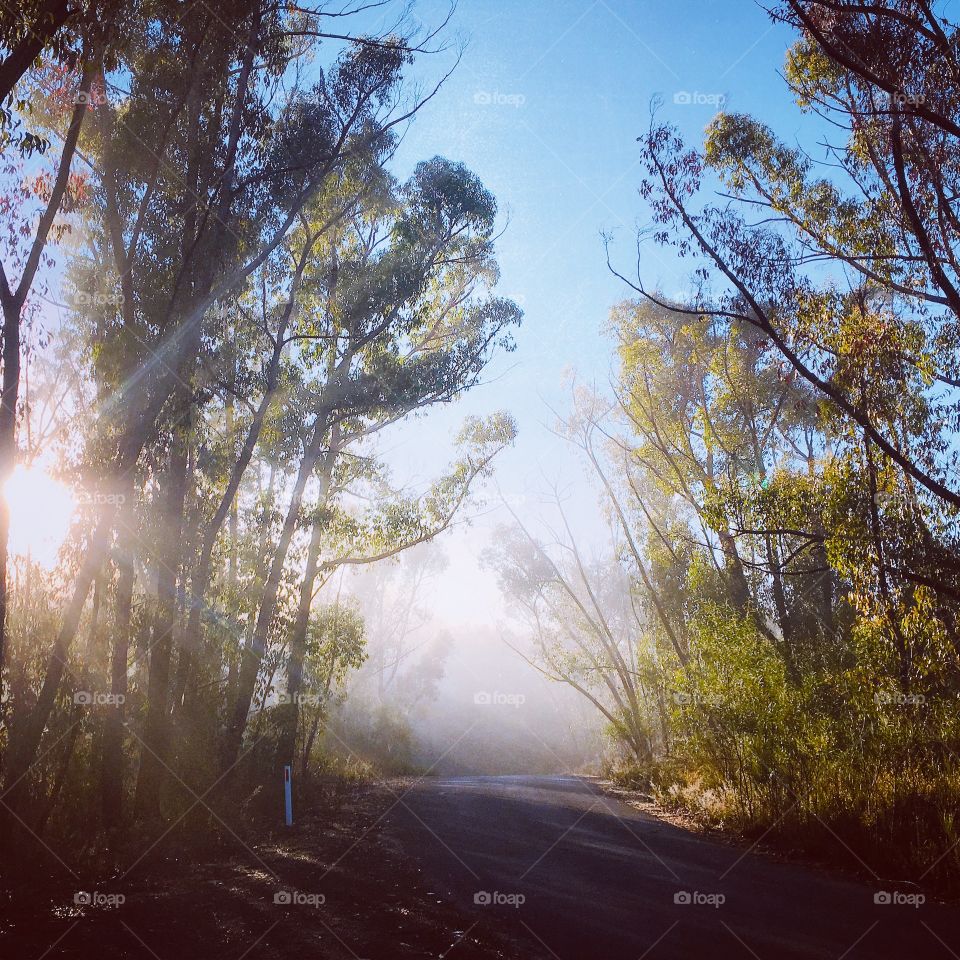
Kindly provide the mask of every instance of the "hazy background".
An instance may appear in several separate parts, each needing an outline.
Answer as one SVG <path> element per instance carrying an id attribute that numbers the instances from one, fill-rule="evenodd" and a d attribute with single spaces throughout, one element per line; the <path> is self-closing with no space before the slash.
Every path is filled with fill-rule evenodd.
<path id="1" fill-rule="evenodd" d="M 581 542 L 600 549 L 607 538 L 593 489 L 570 446 L 550 432 L 555 413 L 566 408 L 573 379 L 604 388 L 615 360 L 604 330 L 610 307 L 631 292 L 607 270 L 602 234 L 612 234 L 614 263 L 628 276 L 636 269 L 636 232 L 649 218 L 637 188 L 643 175 L 636 138 L 647 129 L 653 98 L 662 99 L 661 112 L 694 144 L 718 108 L 798 121 L 785 87 L 775 79 L 791 36 L 753 3 L 727 0 L 532 2 L 518 6 L 506 0 L 461 0 L 445 36 L 454 39 L 448 51 L 420 58 L 410 74 L 426 93 L 462 54 L 453 74 L 416 117 L 398 151 L 393 171 L 404 179 L 418 161 L 439 154 L 466 163 L 498 198 L 503 234 L 498 243 L 502 293 L 517 300 L 526 312 L 515 353 L 498 357 L 488 368 L 484 384 L 458 402 L 393 429 L 383 448 L 397 483 L 423 490 L 448 461 L 457 429 L 465 416 L 507 408 L 519 422 L 519 442 L 499 460 L 496 482 L 486 488 L 490 504 L 438 542 L 447 562 L 422 599 L 433 615 L 422 636 L 445 634 L 451 643 L 434 701 L 411 714 L 417 761 L 445 772 L 565 769 L 587 765 L 599 751 L 599 720 L 574 692 L 542 678 L 502 641 L 509 617 L 493 576 L 478 558 L 510 513 L 497 503 L 500 493 L 542 534 L 556 490 Z M 643 247 L 644 282 L 676 295 L 683 288 L 686 268 L 651 245 Z M 422 0 L 414 12 L 423 25 L 439 23 L 450 9 L 445 2 Z M 523 695 L 520 706 L 473 704 L 476 691 Z M 361 679 L 353 683 L 346 711 L 356 720 L 367 708 Z M 799 131 L 777 128 L 788 141 Z"/>

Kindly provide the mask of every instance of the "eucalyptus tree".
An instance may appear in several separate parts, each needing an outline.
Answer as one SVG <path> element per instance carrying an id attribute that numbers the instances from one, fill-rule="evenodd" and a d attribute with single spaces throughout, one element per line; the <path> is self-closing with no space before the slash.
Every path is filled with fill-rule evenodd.
<path id="1" fill-rule="evenodd" d="M 646 506 L 644 491 L 653 486 L 664 496 L 682 501 L 700 535 L 691 539 L 723 578 L 732 608 L 753 617 L 757 626 L 782 655 L 794 679 L 800 674 L 797 646 L 810 641 L 800 636 L 811 618 L 829 633 L 835 577 L 825 560 L 824 509 L 812 489 L 806 492 L 804 517 L 791 527 L 784 517 L 762 517 L 761 500 L 771 509 L 783 478 L 801 468 L 814 472 L 830 451 L 830 440 L 811 391 L 784 372 L 784 364 L 751 327 L 714 317 L 702 317 L 643 301 L 622 303 L 614 312 L 621 364 L 617 399 L 627 433 L 616 440 L 627 496 L 638 525 L 651 527 L 664 543 L 673 538 Z M 802 495 L 795 477 L 790 494 L 795 500 Z M 802 588 L 815 583 L 819 586 L 808 596 Z M 803 576 L 805 562 L 812 571 L 808 579 Z"/>
<path id="2" fill-rule="evenodd" d="M 417 680 L 417 675 L 426 672 L 432 674 L 442 668 L 443 651 L 430 642 L 424 652 L 424 632 L 429 629 L 432 613 L 425 601 L 436 578 L 446 566 L 446 559 L 440 547 L 435 544 L 417 548 L 406 553 L 395 563 L 360 567 L 348 582 L 350 593 L 357 598 L 367 629 L 369 658 L 351 688 L 351 705 L 361 699 L 369 708 L 391 705 L 405 713 L 429 692 Z M 426 656 L 434 655 L 439 662 L 425 672 L 414 654 L 419 650 Z"/>
<path id="3" fill-rule="evenodd" d="M 651 762 L 659 734 L 657 705 L 661 695 L 655 686 L 659 681 L 651 667 L 655 660 L 652 632 L 638 604 L 628 572 L 615 556 L 590 562 L 570 532 L 551 549 L 515 518 L 515 525 L 499 530 L 495 545 L 485 551 L 484 562 L 496 571 L 500 586 L 525 634 L 518 650 L 525 660 L 548 678 L 572 687 L 606 719 L 613 738 L 628 747 L 633 763 L 645 765 Z"/>
<path id="4" fill-rule="evenodd" d="M 353 605 L 337 600 L 312 611 L 303 647 L 303 665 L 300 684 L 307 694 L 287 695 L 287 699 L 298 712 L 302 710 L 303 726 L 299 756 L 300 776 L 305 779 L 309 774 L 311 757 L 324 723 L 332 707 L 346 695 L 345 684 L 348 671 L 359 669 L 365 659 L 367 637 L 363 619 Z M 295 751 L 296 747 L 296 719 L 287 719 L 286 732 L 280 742 L 280 761 L 292 761 L 294 757 L 287 739 L 292 733 Z"/>
<path id="5" fill-rule="evenodd" d="M 419 165 L 392 209 L 370 211 L 342 233 L 343 243 L 333 251 L 327 272 L 322 331 L 310 337 L 310 350 L 319 352 L 323 374 L 308 390 L 310 415 L 305 426 L 302 453 L 252 633 L 244 653 L 236 699 L 228 717 L 220 761 L 225 769 L 237 759 L 261 659 L 274 617 L 287 554 L 299 520 L 307 484 L 329 443 L 330 432 L 340 423 L 355 434 L 367 435 L 434 403 L 448 401 L 476 383 L 494 347 L 510 348 L 509 328 L 519 321 L 520 312 L 514 304 L 488 293 L 497 276 L 491 252 L 496 203 L 476 177 L 459 164 L 436 158 Z"/>
<path id="6" fill-rule="evenodd" d="M 0 106 L 0 152 L 8 226 L 0 251 L 0 310 L 2 314 L 2 377 L 0 381 L 0 484 L 8 481 L 19 453 L 17 435 L 24 346 L 24 329 L 36 312 L 37 283 L 52 262 L 51 249 L 71 227 L 63 219 L 84 202 L 85 182 L 73 169 L 82 130 L 89 122 L 98 62 L 115 59 L 121 41 L 115 30 L 116 3 L 106 4 L 96 17 L 91 8 L 57 1 L 0 10 L 0 46 L 7 54 L 0 61 L 0 103 L 6 102 L 19 83 L 21 94 L 11 108 Z M 6 666 L 9 540 L 10 516 L 6 500 L 0 497 L 0 683 Z M 37 117 L 32 119 L 31 97 L 48 92 L 52 108 L 38 104 Z M 32 73 L 53 86 L 24 89 Z M 28 173 L 20 158 L 31 157 L 39 170 Z M 53 150 L 51 136 L 60 144 Z"/>
<path id="7" fill-rule="evenodd" d="M 237 296 L 296 227 L 303 210 L 354 156 L 382 149 L 391 127 L 409 118 L 419 104 L 402 100 L 401 72 L 417 44 L 410 37 L 347 37 L 339 18 L 336 32 L 325 28 L 326 10 L 252 1 L 216 11 L 197 3 L 185 11 L 156 6 L 128 11 L 123 27 L 131 42 L 117 66 L 101 60 L 105 98 L 83 144 L 94 160 L 95 188 L 91 229 L 99 234 L 98 248 L 108 252 L 109 271 L 100 281 L 116 294 L 114 315 L 102 319 L 98 364 L 112 384 L 90 445 L 90 456 L 108 489 L 129 494 L 145 448 L 160 439 L 168 524 L 157 551 L 162 571 L 150 648 L 160 702 L 169 675 L 179 547 L 174 531 L 181 529 L 190 457 L 190 422 L 198 395 L 198 359 L 215 322 L 215 306 Z M 20 792 L 55 701 L 92 583 L 104 565 L 115 527 L 118 499 L 106 505 L 94 523 L 35 706 L 14 732 L 7 782 Z M 312 84 L 302 82 L 302 67 L 324 34 L 340 49 Z M 156 735 L 163 730 L 161 702 L 149 723 Z"/>
<path id="8" fill-rule="evenodd" d="M 319 589 L 336 573 L 347 567 L 381 563 L 434 540 L 463 514 L 475 483 L 489 477 L 496 457 L 515 440 L 516 428 L 512 418 L 501 412 L 484 419 L 468 418 L 457 438 L 458 456 L 445 473 L 422 494 L 407 494 L 389 489 L 381 477 L 374 476 L 367 498 L 373 505 L 363 511 L 342 500 L 359 496 L 361 489 L 343 480 L 333 487 L 328 477 L 331 463 L 348 450 L 339 437 L 329 451 L 320 476 L 320 499 L 312 517 L 304 571 L 300 580 L 296 611 L 288 632 L 288 654 L 285 661 L 286 702 L 281 718 L 278 757 L 280 763 L 293 763 L 305 670 L 310 651 L 310 636 L 315 617 L 315 601 Z M 361 472 L 361 481 L 370 476 L 368 467 Z M 330 692 L 324 683 L 324 700 Z"/>
<path id="9" fill-rule="evenodd" d="M 769 126 L 747 115 L 721 113 L 709 124 L 704 151 L 688 150 L 670 127 L 656 122 L 641 140 L 648 174 L 642 189 L 657 223 L 656 239 L 696 262 L 701 290 L 688 307 L 693 315 L 713 316 L 749 326 L 825 404 L 869 496 L 850 509 L 861 516 L 849 546 L 874 541 L 863 559 L 873 567 L 878 604 L 885 607 L 901 585 L 931 589 L 954 646 L 959 642 L 953 610 L 958 597 L 956 456 L 949 434 L 960 425 L 956 328 L 958 316 L 956 207 L 958 190 L 956 26 L 927 3 L 862 4 L 793 0 L 774 6 L 772 16 L 795 27 L 800 36 L 787 55 L 785 76 L 801 110 L 829 117 L 843 140 L 827 144 L 828 157 L 819 163 L 802 149 L 783 143 Z M 717 175 L 733 202 L 697 206 L 696 197 L 707 174 Z M 662 302 L 639 278 L 630 282 L 640 294 Z M 771 214 L 756 222 L 757 208 Z M 884 552 L 886 537 L 896 546 Z"/>
<path id="10" fill-rule="evenodd" d="M 698 495 L 708 528 L 728 530 L 745 569 L 751 607 L 769 610 L 788 645 L 779 656 L 757 622 L 733 612 L 703 571 L 716 550 L 702 551 L 690 579 L 693 668 L 685 675 L 698 699 L 681 719 L 687 760 L 724 788 L 751 822 L 768 822 L 792 802 L 802 819 L 829 822 L 858 849 L 867 850 L 840 812 L 854 810 L 886 841 L 868 854 L 925 863 L 924 851 L 947 842 L 941 818 L 954 802 L 953 711 L 958 682 L 960 579 L 956 432 L 960 424 L 957 347 L 958 311 L 958 30 L 943 4 L 788 0 L 771 6 L 771 15 L 798 32 L 786 58 L 785 76 L 799 108 L 830 123 L 822 159 L 783 140 L 765 123 L 744 114 L 720 113 L 709 124 L 703 149 L 691 149 L 656 116 L 640 142 L 647 174 L 640 189 L 655 222 L 649 237 L 692 265 L 693 287 L 683 304 L 669 302 L 638 273 L 624 280 L 663 316 L 687 317 L 681 350 L 693 339 L 716 335 L 713 357 L 734 359 L 731 382 L 690 418 L 683 390 L 676 410 L 655 399 L 663 368 L 660 330 L 641 328 L 636 371 L 626 371 L 641 388 L 641 401 L 627 409 L 641 433 L 640 453 L 655 465 L 691 440 L 701 455 L 683 461 L 688 477 L 703 477 L 707 414 L 711 444 L 723 444 L 724 484 Z M 888 711 L 888 703 L 928 703 L 926 711 Z M 700 201 L 709 182 L 720 183 L 721 200 Z M 926 863 L 946 876 L 952 866 Z"/>

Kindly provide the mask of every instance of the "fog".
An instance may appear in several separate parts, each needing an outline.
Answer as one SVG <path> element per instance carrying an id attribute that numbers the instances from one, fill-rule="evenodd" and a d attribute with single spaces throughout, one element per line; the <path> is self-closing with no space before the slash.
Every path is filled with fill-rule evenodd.
<path id="1" fill-rule="evenodd" d="M 605 746 L 599 713 L 568 685 L 549 678 L 532 664 L 529 638 L 495 608 L 486 622 L 450 619 L 435 615 L 435 596 L 449 576 L 451 564 L 444 539 L 417 548 L 401 558 L 344 578 L 336 587 L 342 603 L 355 604 L 366 614 L 368 660 L 349 680 L 327 736 L 331 751 L 357 756 L 395 771 L 447 775 L 533 773 L 596 772 Z"/>

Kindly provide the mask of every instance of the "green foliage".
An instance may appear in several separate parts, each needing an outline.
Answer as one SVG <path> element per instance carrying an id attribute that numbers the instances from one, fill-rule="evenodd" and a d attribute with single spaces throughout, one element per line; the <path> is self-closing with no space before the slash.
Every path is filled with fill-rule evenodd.
<path id="1" fill-rule="evenodd" d="M 88 831 L 162 819 L 197 827 L 205 815 L 187 796 L 230 804 L 253 792 L 259 811 L 281 764 L 345 774 L 356 765 L 331 763 L 330 719 L 369 656 L 367 619 L 331 581 L 349 567 L 379 563 L 438 536 L 469 508 L 474 487 L 490 477 L 494 459 L 516 438 L 515 422 L 504 412 L 466 421 L 446 471 L 419 491 L 394 489 L 378 443 L 380 431 L 473 388 L 496 350 L 510 350 L 522 311 L 496 292 L 495 198 L 463 164 L 437 156 L 420 163 L 404 184 L 390 172 L 397 134 L 421 104 L 403 88 L 403 73 L 426 35 L 378 36 L 351 33 L 364 10 L 340 10 L 334 37 L 326 10 L 250 1 L 212 10 L 159 2 L 114 7 L 73 4 L 62 32 L 25 34 L 8 12 L 0 15 L 0 41 L 10 50 L 36 39 L 42 60 L 28 77 L 31 127 L 62 142 L 71 117 L 79 117 L 84 175 L 68 180 L 51 236 L 60 241 L 75 224 L 65 270 L 67 315 L 56 350 L 24 336 L 24 376 L 31 402 L 8 407 L 23 419 L 22 436 L 42 438 L 42 455 L 83 494 L 78 523 L 54 576 L 31 569 L 14 582 L 8 615 L 10 660 L 0 665 L 4 711 L 0 724 L 4 796 L 36 833 L 57 830 L 71 846 Z M 24 223 L 38 219 L 51 179 L 41 160 L 36 184 L 8 156 L 5 169 L 18 186 Z M 443 668 L 440 655 L 409 680 L 412 700 L 429 694 Z M 10 152 L 15 117 L 0 115 L 0 148 Z M 92 692 L 110 702 L 76 704 L 72 694 Z M 96 94 L 76 98 L 81 74 Z M 383 728 L 403 740 L 403 718 Z M 21 311 L 29 334 L 33 306 Z M 57 397 L 50 412 L 37 401 Z M 21 142 L 37 150 L 36 133 Z M 314 59 L 323 36 L 322 66 Z"/>
<path id="2" fill-rule="evenodd" d="M 694 286 L 683 304 L 671 303 L 639 282 L 630 284 L 642 299 L 614 311 L 621 358 L 619 487 L 607 484 L 608 496 L 623 496 L 632 539 L 647 546 L 626 556 L 643 581 L 649 645 L 677 697 L 655 779 L 667 799 L 797 842 L 850 851 L 870 864 L 955 888 L 960 877 L 955 845 L 960 638 L 957 351 L 960 312 L 955 208 L 960 167 L 957 77 L 953 54 L 958 28 L 936 7 L 906 3 L 867 6 L 794 0 L 771 7 L 771 16 L 797 31 L 784 74 L 800 109 L 829 121 L 824 158 L 786 142 L 769 125 L 745 114 L 719 113 L 708 126 L 702 150 L 689 150 L 672 127 L 654 122 L 642 143 L 647 176 L 640 188 L 654 219 L 653 241 L 693 263 Z M 708 177 L 722 182 L 723 202 L 695 199 Z"/>
<path id="3" fill-rule="evenodd" d="M 583 642 L 597 631 L 594 610 L 552 600 L 559 617 L 539 619 L 551 629 L 539 641 L 556 676 L 599 698 L 619 754 L 616 776 L 706 820 L 811 849 L 818 855 L 839 856 L 920 875 L 948 890 L 960 882 L 960 859 L 938 856 L 955 841 L 951 809 L 960 781 L 960 735 L 955 600 L 931 572 L 957 534 L 952 511 L 926 497 L 844 419 L 788 374 L 768 343 L 745 323 L 649 301 L 622 303 L 612 313 L 621 362 L 616 408 L 599 414 L 595 399 L 579 394 L 567 427 L 603 482 L 609 513 L 619 520 L 621 587 L 640 616 L 619 624 L 622 597 L 600 592 L 596 609 L 627 634 L 618 645 L 631 651 L 629 675 L 619 671 L 615 647 Z M 836 382 L 844 381 L 903 438 L 921 437 L 930 426 L 924 379 L 897 361 L 904 349 L 920 349 L 914 328 L 898 327 L 895 347 L 844 345 L 852 324 L 836 336 Z M 536 550 L 503 539 L 500 578 L 513 595 L 535 605 L 552 596 L 583 599 L 583 586 Z M 624 705 L 635 688 L 641 702 L 632 712 L 646 731 L 652 755 L 639 748 Z"/>

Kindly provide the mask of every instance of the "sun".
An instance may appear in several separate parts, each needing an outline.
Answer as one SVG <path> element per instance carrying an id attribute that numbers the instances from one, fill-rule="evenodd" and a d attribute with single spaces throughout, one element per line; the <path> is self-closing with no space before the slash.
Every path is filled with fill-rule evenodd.
<path id="1" fill-rule="evenodd" d="M 52 477 L 39 466 L 17 465 L 3 489 L 10 511 L 10 534 L 9 549 L 12 554 L 29 558 L 48 570 L 55 566 L 60 548 L 65 540 L 75 513 L 76 501 L 70 489 Z"/>

